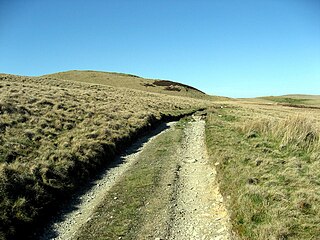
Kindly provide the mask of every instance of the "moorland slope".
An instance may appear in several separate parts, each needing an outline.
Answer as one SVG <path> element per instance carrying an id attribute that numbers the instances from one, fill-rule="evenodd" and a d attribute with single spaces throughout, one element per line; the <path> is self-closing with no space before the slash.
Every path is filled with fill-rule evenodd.
<path id="1" fill-rule="evenodd" d="M 214 97 L 208 95 L 201 91 L 191 86 L 176 82 L 167 80 L 151 79 L 146 79 L 135 75 L 119 73 L 109 72 L 92 71 L 86 70 L 88 71 L 71 70 L 73 71 L 69 71 L 56 73 L 41 76 L 45 78 L 50 78 L 83 82 L 105 85 L 116 87 L 126 88 L 140 90 L 177 96 L 181 96 L 197 98 L 204 99 L 211 99 Z"/>
<path id="2" fill-rule="evenodd" d="M 169 117 L 180 116 L 194 111 L 207 105 L 207 102 L 193 98 L 152 93 L 128 88 L 130 81 L 126 81 L 126 88 L 99 85 L 97 80 L 94 84 L 56 79 L 48 77 L 26 77 L 4 74 L 0 74 L 0 81 L 0 205 L 0 239 L 17 238 L 25 233 L 21 230 L 29 229 L 59 205 L 59 200 L 64 198 L 96 172 L 100 167 L 111 161 L 117 152 L 139 135 L 156 123 Z M 137 79 L 131 75 L 129 79 Z M 169 91 L 176 93 L 180 91 Z"/>
<path id="3" fill-rule="evenodd" d="M 320 107 L 320 95 L 314 95 L 296 94 L 288 94 L 290 95 L 276 96 L 270 96 L 257 98 L 271 103 L 275 103 L 288 106 L 295 106 L 316 107 Z"/>

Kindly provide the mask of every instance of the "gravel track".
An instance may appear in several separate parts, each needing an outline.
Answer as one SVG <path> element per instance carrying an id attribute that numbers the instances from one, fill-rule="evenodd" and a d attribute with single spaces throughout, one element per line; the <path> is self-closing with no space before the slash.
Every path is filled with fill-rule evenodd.
<path id="1" fill-rule="evenodd" d="M 223 198 L 219 192 L 219 188 L 215 180 L 216 172 L 212 167 L 208 165 L 208 158 L 205 145 L 205 121 L 198 117 L 194 117 L 194 121 L 188 124 L 185 130 L 185 137 L 177 157 L 179 158 L 178 162 L 179 166 L 176 175 L 175 197 L 172 203 L 173 209 L 172 225 L 169 239 L 175 240 L 186 239 L 225 239 L 232 239 L 230 234 L 229 217 L 223 202 Z"/>
<path id="2" fill-rule="evenodd" d="M 155 240 L 167 239 L 172 240 L 185 240 L 189 239 L 202 240 L 207 240 L 211 239 L 220 240 L 226 240 L 233 239 L 230 232 L 229 216 L 223 202 L 223 198 L 219 191 L 219 187 L 215 179 L 216 175 L 216 171 L 208 162 L 208 158 L 205 145 L 205 121 L 201 117 L 193 116 L 193 121 L 189 122 L 184 130 L 184 138 L 182 144 L 177 150 L 177 154 L 176 158 L 177 166 L 174 173 L 175 178 L 171 186 L 172 190 L 172 195 L 168 203 L 167 222 L 166 220 L 167 227 L 163 228 L 167 232 L 159 234 L 165 238 L 155 238 Z M 102 201 L 105 196 L 115 183 L 117 183 L 130 167 L 136 162 L 139 155 L 151 141 L 156 141 L 158 135 L 166 132 L 173 123 L 169 123 L 162 126 L 148 136 L 139 140 L 122 156 L 118 157 L 116 161 L 101 175 L 99 179 L 91 183 L 92 186 L 86 193 L 75 196 L 71 205 L 63 210 L 58 215 L 39 237 L 40 240 L 64 240 L 73 239 L 77 232 L 91 217 L 95 209 Z M 161 216 L 154 216 L 155 220 Z"/>

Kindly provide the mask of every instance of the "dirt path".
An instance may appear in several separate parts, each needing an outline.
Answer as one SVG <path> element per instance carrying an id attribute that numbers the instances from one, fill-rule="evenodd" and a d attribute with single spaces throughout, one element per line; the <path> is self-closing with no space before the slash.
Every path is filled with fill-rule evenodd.
<path id="1" fill-rule="evenodd" d="M 149 204 L 144 209 L 157 209 L 157 204 L 160 210 L 152 212 L 151 216 L 146 216 L 143 227 L 136 234 L 136 239 L 168 239 L 172 240 L 197 239 L 205 240 L 210 239 L 232 239 L 229 233 L 229 217 L 223 203 L 223 199 L 219 192 L 218 186 L 215 180 L 216 172 L 208 163 L 205 144 L 205 121 L 198 117 L 193 117 L 193 121 L 186 124 L 184 128 L 182 142 L 167 145 L 174 153 L 170 158 L 172 162 L 166 164 L 172 169 L 163 171 L 162 179 L 156 191 L 160 194 Z M 74 203 L 67 213 L 62 212 L 40 238 L 42 240 L 54 239 L 59 240 L 74 239 L 80 229 L 86 229 L 98 206 L 102 204 L 104 198 L 111 188 L 125 176 L 134 165 L 142 160 L 144 153 L 151 153 L 150 149 L 157 145 L 157 137 L 171 130 L 172 123 L 159 129 L 151 135 L 139 141 L 123 156 L 118 159 L 99 179 L 92 183 L 93 187 L 83 195 L 76 196 Z M 159 161 L 169 161 L 162 156 Z M 161 198 L 162 207 L 156 201 Z M 132 239 L 127 237 L 122 239 Z"/>
<path id="2" fill-rule="evenodd" d="M 208 165 L 208 158 L 206 153 L 205 140 L 205 121 L 198 117 L 194 117 L 194 121 L 188 124 L 185 130 L 185 137 L 178 155 L 180 167 L 176 174 L 175 192 L 176 196 L 173 201 L 173 209 L 172 226 L 169 239 L 219 239 L 231 239 L 229 232 L 229 217 L 223 203 L 223 199 L 219 191 L 219 187 L 215 181 L 216 172 L 212 167 Z"/>
<path id="3" fill-rule="evenodd" d="M 137 141 L 121 156 L 119 156 L 99 178 L 90 184 L 91 185 L 85 187 L 90 189 L 84 193 L 77 193 L 74 197 L 70 206 L 68 206 L 61 211 L 46 228 L 43 233 L 41 233 L 36 238 L 40 240 L 67 240 L 72 239 L 83 225 L 90 220 L 95 209 L 102 201 L 104 197 L 108 192 L 121 178 L 125 173 L 137 160 L 139 155 L 146 147 L 151 142 L 155 140 L 160 134 L 164 134 L 175 122 L 171 122 L 169 123 L 163 124 L 146 136 Z"/>

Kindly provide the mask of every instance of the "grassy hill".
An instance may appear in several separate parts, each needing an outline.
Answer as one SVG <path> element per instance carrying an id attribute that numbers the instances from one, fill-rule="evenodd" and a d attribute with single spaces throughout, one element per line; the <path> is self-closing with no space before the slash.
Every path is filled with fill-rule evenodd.
<path id="1" fill-rule="evenodd" d="M 266 100 L 268 101 L 277 103 L 281 104 L 294 105 L 299 105 L 304 106 L 302 105 L 309 106 L 320 107 L 320 95 L 312 95 L 294 94 L 288 94 L 290 95 L 276 96 L 261 97 L 260 99 Z"/>
<path id="2" fill-rule="evenodd" d="M 81 72 L 74 71 L 68 73 L 72 76 L 79 74 L 77 81 L 64 81 L 57 77 L 26 77 L 4 74 L 0 74 L 0 239 L 18 238 L 17 234 L 23 234 L 23 229 L 28 229 L 56 208 L 62 199 L 85 181 L 104 165 L 111 161 L 115 154 L 139 135 L 158 122 L 169 117 L 180 116 L 207 106 L 208 102 L 194 98 L 185 97 L 189 91 L 201 95 L 205 95 L 193 88 L 177 85 L 182 91 L 163 90 L 162 87 L 147 87 L 151 89 L 160 89 L 154 92 L 168 91 L 171 95 L 135 90 L 146 86 L 140 85 L 149 81 L 131 75 L 107 73 Z M 108 80 L 108 75 L 114 86 L 98 85 Z M 104 78 L 87 78 L 92 74 L 98 76 L 103 74 Z M 60 76 L 66 73 L 56 74 Z"/>
<path id="3" fill-rule="evenodd" d="M 80 82 L 85 82 L 89 83 L 107 85 L 109 86 L 133 89 L 165 94 L 177 96 L 181 96 L 197 98 L 204 99 L 212 99 L 213 97 L 208 95 L 201 91 L 193 87 L 183 84 L 171 81 L 165 80 L 147 79 L 137 76 L 129 74 L 117 73 L 110 72 L 88 71 L 82 71 L 72 70 L 74 71 L 69 71 L 50 74 L 42 76 L 42 78 L 55 79 L 70 80 Z"/>

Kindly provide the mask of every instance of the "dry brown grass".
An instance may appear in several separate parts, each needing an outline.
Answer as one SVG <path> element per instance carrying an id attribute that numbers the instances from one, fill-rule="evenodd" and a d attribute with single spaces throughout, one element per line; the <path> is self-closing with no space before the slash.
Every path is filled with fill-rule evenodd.
<path id="1" fill-rule="evenodd" d="M 276 117 L 260 118 L 253 119 L 241 125 L 240 127 L 243 133 L 249 136 L 252 135 L 257 134 L 274 139 L 276 141 L 280 142 L 280 147 L 283 148 L 288 147 L 293 148 L 299 150 L 303 149 L 309 152 L 319 151 L 320 130 L 318 125 L 315 119 L 312 115 L 306 116 L 298 115 L 288 116 L 284 118 L 280 119 Z"/>
<path id="2" fill-rule="evenodd" d="M 320 111 L 308 109 L 295 109 L 277 106 L 258 106 L 238 103 L 231 108 L 215 109 L 213 114 L 209 116 L 207 127 L 207 145 L 212 160 L 217 166 L 222 189 L 231 213 L 234 230 L 244 239 L 318 239 L 320 230 L 320 180 L 319 121 Z"/>
<path id="3" fill-rule="evenodd" d="M 42 78 L 34 78 L 9 75 L 0 75 L 0 224 L 0 239 L 16 235 L 18 230 L 34 223 L 59 204 L 58 200 L 78 186 L 97 170 L 100 166 L 110 161 L 116 152 L 139 133 L 165 116 L 176 116 L 193 111 L 208 104 L 195 99 L 171 96 L 128 89 Z"/>

